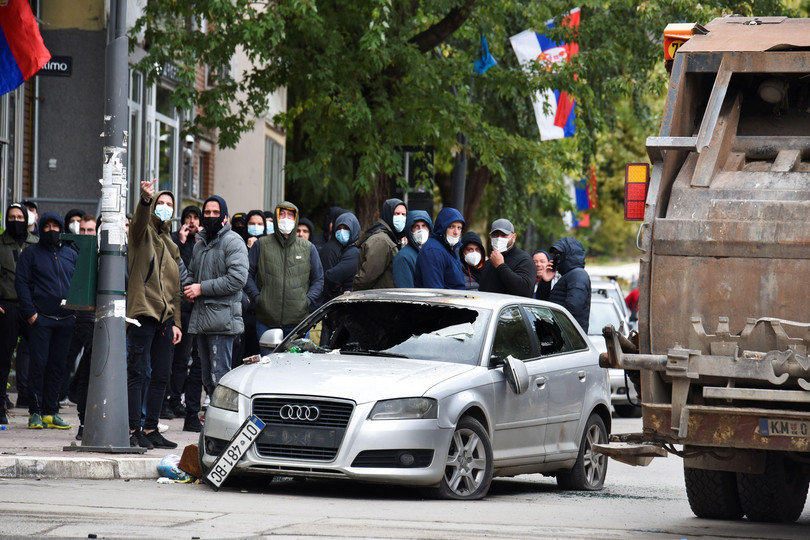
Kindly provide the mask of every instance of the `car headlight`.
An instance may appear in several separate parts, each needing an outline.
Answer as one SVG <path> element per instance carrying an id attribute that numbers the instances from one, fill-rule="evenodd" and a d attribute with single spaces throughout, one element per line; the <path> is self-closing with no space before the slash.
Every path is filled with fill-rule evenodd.
<path id="1" fill-rule="evenodd" d="M 238 412 L 238 405 L 239 393 L 232 389 L 222 385 L 218 385 L 215 389 L 211 397 L 210 406 L 231 411 Z"/>
<path id="2" fill-rule="evenodd" d="M 436 400 L 427 398 L 404 398 L 400 399 L 385 400 L 377 402 L 368 417 L 371 420 L 391 420 L 414 419 L 437 419 L 438 405 Z"/>

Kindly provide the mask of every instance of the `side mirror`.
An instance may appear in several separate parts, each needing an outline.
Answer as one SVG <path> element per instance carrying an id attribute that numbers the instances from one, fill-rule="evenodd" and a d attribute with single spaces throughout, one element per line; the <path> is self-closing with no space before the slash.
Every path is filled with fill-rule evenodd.
<path id="1" fill-rule="evenodd" d="M 261 348 L 266 349 L 274 349 L 282 342 L 284 338 L 282 329 L 278 328 L 269 329 L 263 333 L 259 340 L 259 344 Z"/>
<path id="2" fill-rule="evenodd" d="M 521 394 L 527 391 L 529 387 L 529 378 L 528 371 L 524 362 L 509 355 L 504 361 L 504 368 L 503 366 L 504 375 L 511 389 L 517 394 Z"/>

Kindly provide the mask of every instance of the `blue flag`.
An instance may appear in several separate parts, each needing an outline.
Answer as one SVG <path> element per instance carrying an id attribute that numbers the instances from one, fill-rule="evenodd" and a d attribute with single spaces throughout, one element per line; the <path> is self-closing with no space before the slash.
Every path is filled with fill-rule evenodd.
<path id="1" fill-rule="evenodd" d="M 482 32 L 481 37 L 481 45 L 479 55 L 480 56 L 474 60 L 474 69 L 476 74 L 481 75 L 485 73 L 490 68 L 498 64 L 497 62 L 491 55 L 488 48 L 488 43 Z"/>

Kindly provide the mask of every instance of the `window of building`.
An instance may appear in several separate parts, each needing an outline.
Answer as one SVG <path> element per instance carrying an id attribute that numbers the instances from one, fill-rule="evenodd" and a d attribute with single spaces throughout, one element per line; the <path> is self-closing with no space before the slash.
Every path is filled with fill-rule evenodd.
<path id="1" fill-rule="evenodd" d="M 272 209 L 283 200 L 284 194 L 284 147 L 270 137 L 266 137 L 265 153 L 264 204 L 264 209 Z"/>

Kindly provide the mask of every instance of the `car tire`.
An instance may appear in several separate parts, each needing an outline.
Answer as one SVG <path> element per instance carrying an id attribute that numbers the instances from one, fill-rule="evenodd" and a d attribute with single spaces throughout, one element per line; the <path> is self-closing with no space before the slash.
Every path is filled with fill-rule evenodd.
<path id="1" fill-rule="evenodd" d="M 707 519 L 738 520 L 744 515 L 740 502 L 737 485 L 737 475 L 733 472 L 699 469 L 684 466 L 684 478 L 688 501 L 693 512 L 697 517 Z"/>
<path id="2" fill-rule="evenodd" d="M 473 500 L 483 498 L 487 493 L 491 483 L 493 471 L 493 452 L 487 431 L 480 422 L 470 417 L 463 417 L 455 428 L 446 459 L 445 471 L 441 482 L 436 489 L 436 494 L 441 498 L 459 500 Z"/>
<path id="3" fill-rule="evenodd" d="M 602 444 L 607 442 L 607 431 L 603 421 L 598 414 L 593 413 L 589 418 L 581 439 L 578 456 L 575 465 L 570 471 L 557 473 L 557 482 L 559 487 L 565 490 L 592 491 L 600 491 L 603 487 L 607 469 L 608 459 L 606 455 L 595 452 L 593 448 L 593 444 Z"/>
<path id="4" fill-rule="evenodd" d="M 800 516 L 805 504 L 810 482 L 810 474 L 800 465 L 787 459 L 780 453 L 768 452 L 764 474 L 737 473 L 737 483 L 742 509 L 749 520 L 759 522 L 795 522 Z"/>

